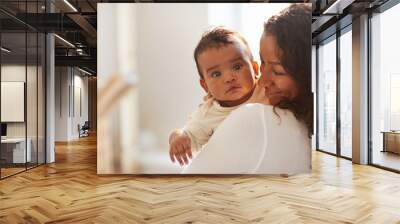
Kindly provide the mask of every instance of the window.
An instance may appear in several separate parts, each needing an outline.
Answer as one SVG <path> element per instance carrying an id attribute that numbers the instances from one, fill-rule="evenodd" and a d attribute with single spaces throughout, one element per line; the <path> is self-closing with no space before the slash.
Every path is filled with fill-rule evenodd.
<path id="1" fill-rule="evenodd" d="M 390 74 L 390 123 L 389 121 L 390 126 L 390 130 L 392 130 L 396 131 L 400 130 L 400 99 L 399 101 L 400 93 L 400 73 L 399 73 Z"/>
<path id="2" fill-rule="evenodd" d="M 320 150 L 336 154 L 336 132 L 337 134 L 336 123 L 336 76 L 336 36 L 333 36 L 324 43 L 320 44 L 318 50 L 318 57 L 317 61 L 318 65 L 318 93 L 318 137 L 317 148 Z"/>
<path id="3" fill-rule="evenodd" d="M 0 15 L 2 22 L 0 32 L 0 41 L 1 51 L 0 64 L 1 98 L 9 100 L 3 100 L 0 106 L 1 114 L 6 115 L 1 118 L 2 134 L 2 144 L 0 144 L 0 178 L 4 178 L 37 166 L 41 164 L 45 163 L 45 60 L 46 56 L 45 47 L 45 34 L 39 31 L 24 25 L 8 15 L 0 11 Z M 44 1 L 24 2 L 20 1 L 18 5 L 21 15 L 24 13 L 39 13 L 43 11 L 41 6 L 45 3 Z M 14 2 L 1 2 L 0 6 L 15 6 Z M 11 110 L 10 107 L 18 108 L 18 110 Z M 11 101 L 12 97 L 20 100 Z"/>
<path id="4" fill-rule="evenodd" d="M 340 154 L 345 157 L 352 158 L 352 38 L 351 25 L 343 30 L 340 39 Z"/>
<path id="5" fill-rule="evenodd" d="M 399 4 L 379 14 L 374 14 L 371 20 L 371 81 L 370 116 L 371 124 L 370 128 L 372 147 L 371 160 L 372 164 L 381 166 L 397 170 L 400 170 L 400 132 L 391 132 L 400 130 L 400 64 L 398 61 L 398 52 L 400 52 L 400 34 L 396 29 L 400 20 L 400 6 Z"/>

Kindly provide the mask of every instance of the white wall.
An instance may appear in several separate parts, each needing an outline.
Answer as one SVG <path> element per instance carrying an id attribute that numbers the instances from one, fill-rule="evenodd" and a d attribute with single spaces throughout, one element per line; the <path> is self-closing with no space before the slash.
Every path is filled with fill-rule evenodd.
<path id="1" fill-rule="evenodd" d="M 72 96 L 74 100 L 73 105 L 74 103 L 74 108 L 71 109 L 75 112 L 73 113 L 72 114 L 72 126 L 71 124 L 72 129 L 71 132 L 72 138 L 76 138 L 79 137 L 79 133 L 77 128 L 78 124 L 81 126 L 83 125 L 85 121 L 88 121 L 88 77 L 86 76 L 80 76 L 83 74 L 81 73 L 76 74 L 77 70 L 75 70 L 74 79 L 74 93 L 73 91 L 74 96 Z"/>
<path id="2" fill-rule="evenodd" d="M 67 141 L 79 138 L 78 127 L 77 129 L 78 124 L 83 125 L 88 119 L 88 78 L 83 76 L 83 74 L 79 70 L 68 67 L 56 67 L 55 87 L 55 141 Z M 79 105 L 82 105 L 82 115 L 79 111 Z M 79 99 L 79 89 L 81 96 Z"/>
<path id="3" fill-rule="evenodd" d="M 70 82 L 68 74 L 68 67 L 56 67 L 55 70 L 55 141 L 68 141 L 68 124 L 67 122 L 69 114 L 68 108 L 69 104 L 68 102 L 69 98 L 68 93 L 68 86 Z"/>

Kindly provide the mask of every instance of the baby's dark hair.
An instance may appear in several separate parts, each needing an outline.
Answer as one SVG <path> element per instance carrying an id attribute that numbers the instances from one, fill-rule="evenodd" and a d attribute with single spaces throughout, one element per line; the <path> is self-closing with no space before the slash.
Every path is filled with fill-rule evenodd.
<path id="1" fill-rule="evenodd" d="M 198 62 L 198 56 L 205 51 L 212 48 L 216 48 L 217 49 L 233 43 L 238 40 L 242 41 L 246 48 L 250 57 L 250 60 L 253 61 L 253 56 L 250 49 L 249 45 L 243 36 L 237 32 L 230 29 L 222 26 L 218 26 L 211 29 L 203 33 L 201 38 L 195 49 L 194 53 L 194 57 L 196 64 L 197 69 L 201 79 L 205 78 L 201 72 L 201 68 Z"/>

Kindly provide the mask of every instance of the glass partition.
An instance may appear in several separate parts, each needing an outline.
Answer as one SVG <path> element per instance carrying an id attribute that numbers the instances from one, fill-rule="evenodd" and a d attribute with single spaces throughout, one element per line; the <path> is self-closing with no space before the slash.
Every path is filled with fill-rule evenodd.
<path id="1" fill-rule="evenodd" d="M 1 83 L 1 104 L 0 108 L 1 112 L 2 137 L 1 142 L 1 172 L 2 178 L 26 170 L 26 162 L 31 162 L 31 152 L 26 140 L 27 129 L 26 120 L 26 93 L 27 87 L 26 83 L 27 67 L 26 62 L 27 58 L 26 37 L 26 32 L 6 33 L 1 34 Z"/>
<path id="2" fill-rule="evenodd" d="M 0 109 L 1 127 L 0 162 L 0 177 L 1 179 L 37 166 L 37 165 L 45 163 L 45 63 L 46 56 L 45 47 L 46 42 L 44 33 L 14 18 L 13 13 L 9 14 L 2 11 L 0 13 L 0 39 L 1 53 L 0 60 L 1 102 Z M 8 9 L 14 9 L 16 17 L 23 15 L 24 12 L 33 13 L 40 13 L 44 12 L 44 5 L 45 1 L 2 1 L 0 7 Z"/>
<path id="3" fill-rule="evenodd" d="M 371 20 L 371 54 L 371 81 L 370 116 L 371 124 L 370 128 L 371 142 L 371 160 L 372 164 L 395 170 L 400 171 L 400 73 L 400 64 L 398 61 L 398 53 L 400 50 L 400 45 L 399 41 L 400 35 L 395 28 L 400 20 L 400 3 L 387 10 L 378 14 L 374 14 Z"/>

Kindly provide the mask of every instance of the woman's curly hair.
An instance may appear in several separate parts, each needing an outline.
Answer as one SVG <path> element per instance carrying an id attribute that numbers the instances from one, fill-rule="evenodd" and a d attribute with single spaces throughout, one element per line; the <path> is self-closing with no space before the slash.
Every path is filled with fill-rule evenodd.
<path id="1" fill-rule="evenodd" d="M 311 137 L 313 130 L 313 95 L 311 87 L 312 78 L 311 63 L 311 6 L 308 4 L 293 4 L 277 15 L 270 18 L 264 25 L 264 30 L 263 35 L 270 35 L 274 36 L 281 51 L 281 62 L 286 71 L 291 75 L 298 85 L 299 93 L 295 99 L 289 100 L 290 99 L 283 100 L 273 106 L 292 111 L 297 119 L 302 120 L 307 125 L 309 137 Z"/>

